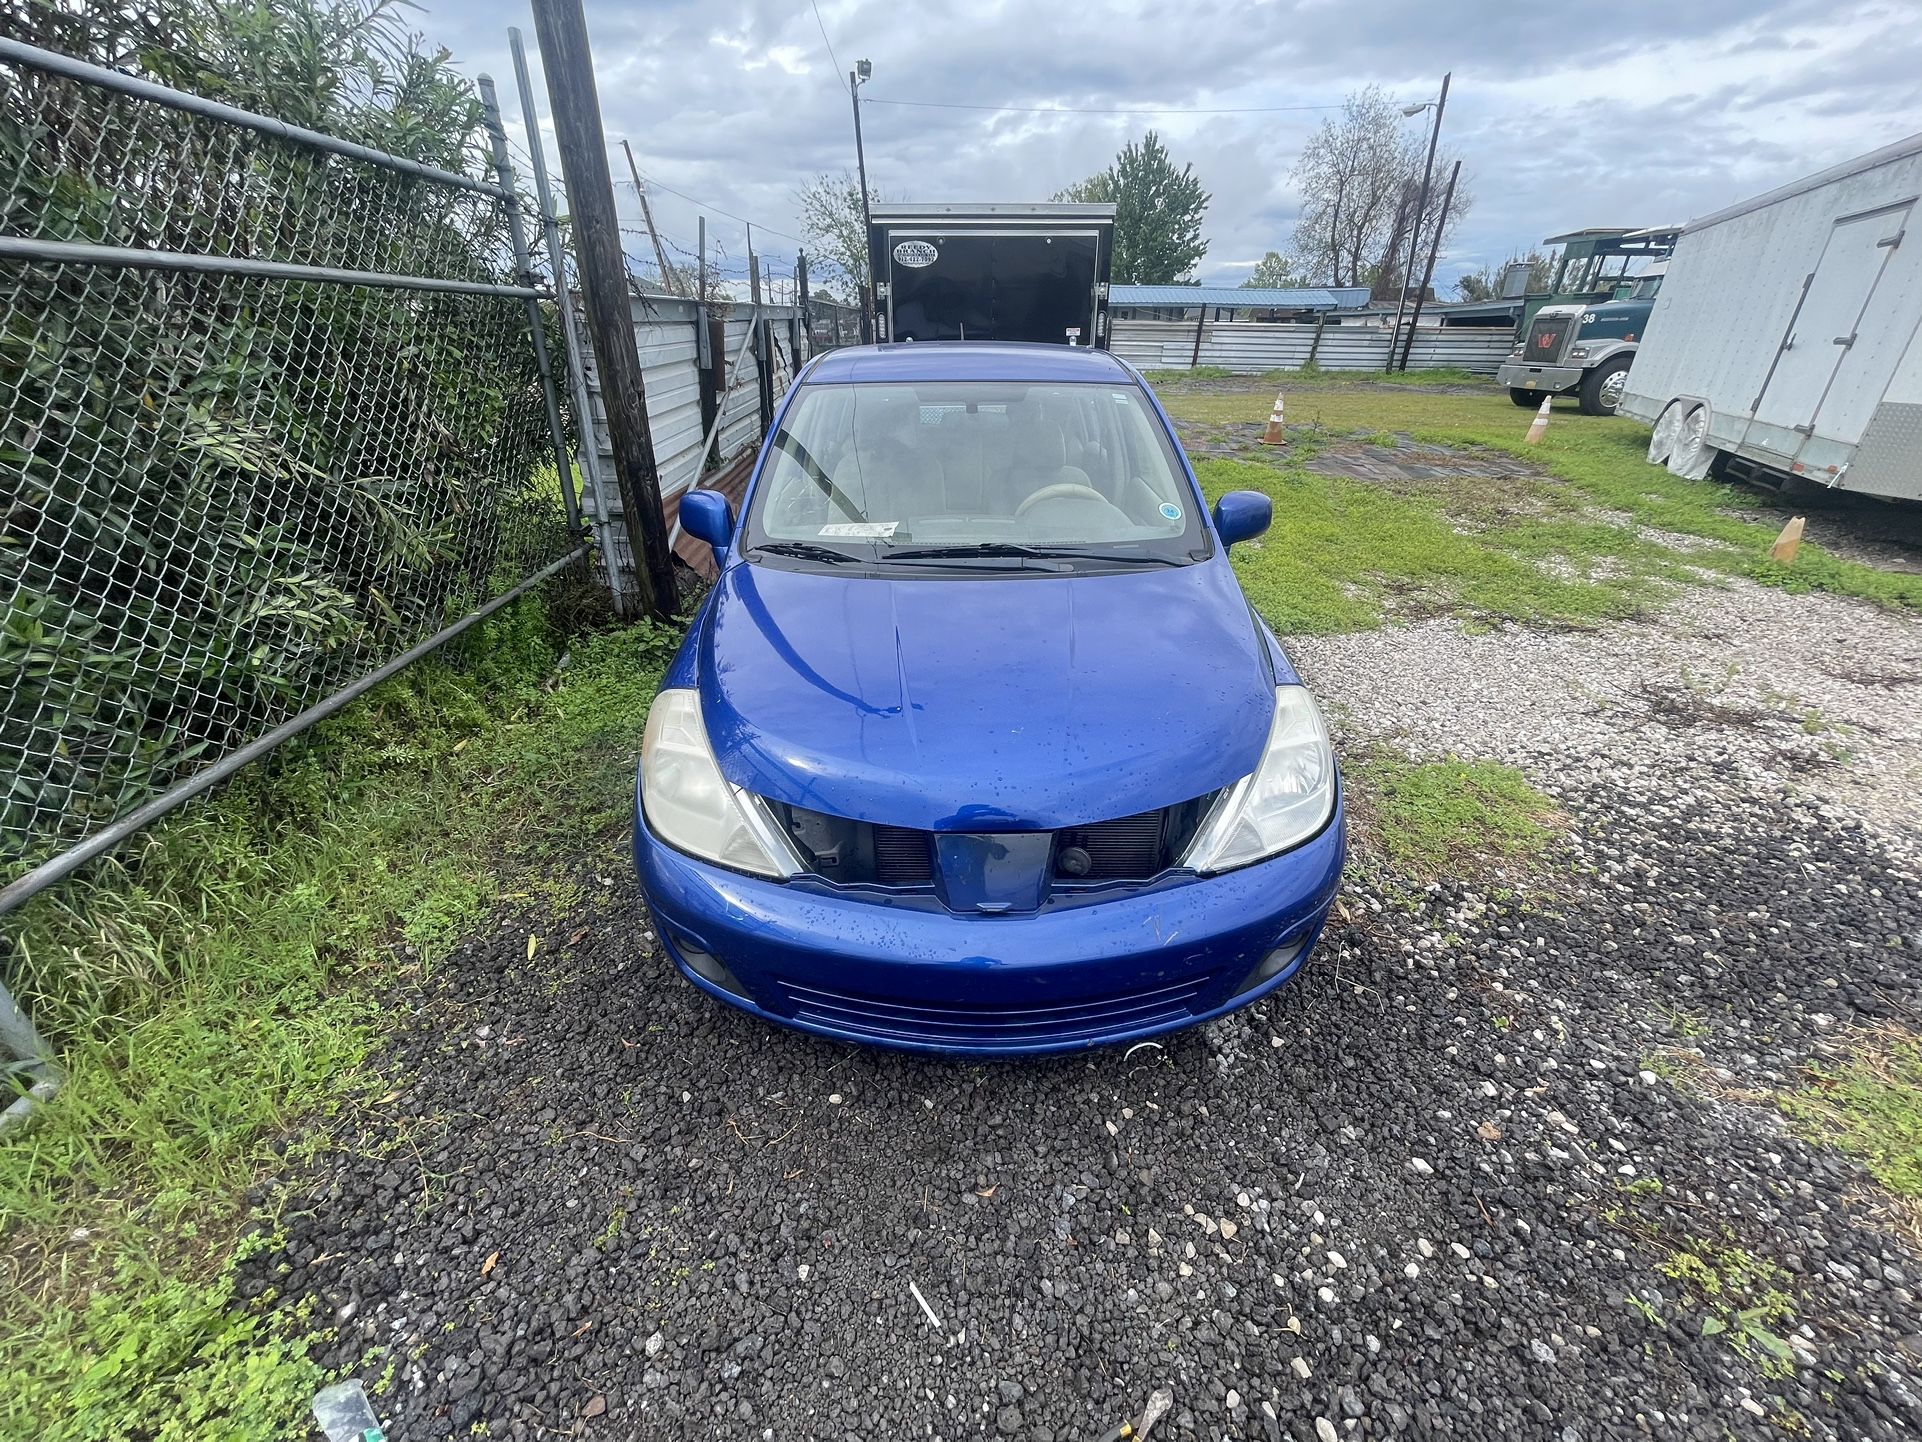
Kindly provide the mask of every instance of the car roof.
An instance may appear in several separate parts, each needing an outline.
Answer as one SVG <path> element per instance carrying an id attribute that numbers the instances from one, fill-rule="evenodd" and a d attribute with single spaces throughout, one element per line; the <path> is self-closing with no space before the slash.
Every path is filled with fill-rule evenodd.
<path id="1" fill-rule="evenodd" d="M 1133 382 L 1134 376 L 1126 365 L 1108 352 L 1086 347 L 1038 343 L 959 341 L 951 342 L 905 342 L 836 349 L 810 363 L 802 378 L 807 382 L 836 384 L 929 381 L 1028 381 Z"/>

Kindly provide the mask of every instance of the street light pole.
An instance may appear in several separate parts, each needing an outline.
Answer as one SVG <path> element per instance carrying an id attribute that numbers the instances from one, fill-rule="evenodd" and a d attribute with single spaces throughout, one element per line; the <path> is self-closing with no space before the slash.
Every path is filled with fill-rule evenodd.
<path id="1" fill-rule="evenodd" d="M 871 242 L 872 228 L 858 93 L 859 85 L 871 77 L 872 69 L 870 61 L 860 60 L 849 74 L 849 89 L 853 107 L 853 119 L 857 153 L 857 164 L 864 226 L 862 242 L 868 253 L 868 281 L 863 299 L 862 326 L 864 342 L 872 342 L 875 304 L 872 251 Z"/>
<path id="2" fill-rule="evenodd" d="M 1404 114 L 1414 114 L 1433 105 L 1435 114 L 1427 151 L 1422 181 L 1410 230 L 1408 257 L 1399 294 L 1395 325 L 1391 338 L 1385 372 L 1392 372 L 1396 367 L 1397 343 L 1406 303 L 1408 284 L 1413 277 L 1418 254 L 1421 224 L 1426 210 L 1438 140 L 1452 76 L 1452 72 L 1443 75 L 1438 100 L 1405 109 Z"/>

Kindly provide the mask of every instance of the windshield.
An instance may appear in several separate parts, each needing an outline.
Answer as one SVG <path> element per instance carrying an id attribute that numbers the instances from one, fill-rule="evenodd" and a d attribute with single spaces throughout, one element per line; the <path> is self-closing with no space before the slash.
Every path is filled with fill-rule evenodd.
<path id="1" fill-rule="evenodd" d="M 754 494 L 747 533 L 748 549 L 832 563 L 835 551 L 869 562 L 902 564 L 975 555 L 1076 554 L 1185 563 L 1207 546 L 1190 489 L 1159 420 L 1138 388 L 1129 384 L 930 382 L 909 384 L 810 384 L 790 406 Z"/>

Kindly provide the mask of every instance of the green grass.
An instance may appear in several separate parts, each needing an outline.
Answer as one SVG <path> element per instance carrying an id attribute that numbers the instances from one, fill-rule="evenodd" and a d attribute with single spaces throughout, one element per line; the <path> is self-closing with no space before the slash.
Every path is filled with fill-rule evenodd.
<path id="1" fill-rule="evenodd" d="M 1780 520 L 1744 516 L 1763 507 L 1756 494 L 1710 480 L 1687 481 L 1645 462 L 1646 430 L 1631 420 L 1558 411 L 1542 444 L 1524 443 L 1529 416 L 1501 395 L 1440 395 L 1369 384 L 1332 385 L 1315 382 L 1289 398 L 1290 447 L 1247 464 L 1205 460 L 1198 468 L 1211 492 L 1239 486 L 1267 491 L 1276 501 L 1276 528 L 1242 560 L 1244 583 L 1277 626 L 1298 620 L 1314 631 L 1376 626 L 1391 596 L 1493 619 L 1582 622 L 1631 613 L 1660 596 L 1662 584 L 1705 571 L 1800 591 L 1820 590 L 1899 607 L 1922 608 L 1922 575 L 1886 571 L 1840 557 L 1806 540 L 1793 567 L 1768 557 Z M 1503 452 L 1541 467 L 1547 475 L 1500 482 L 1465 480 L 1398 489 L 1318 475 L 1301 466 L 1327 434 L 1404 433 L 1418 441 Z M 1206 424 L 1265 422 L 1274 396 L 1251 385 L 1250 391 L 1174 392 L 1163 399 L 1176 418 Z M 1507 498 L 1507 514 L 1477 514 L 1476 492 Z M 1690 537 L 1707 544 L 1684 551 L 1638 527 Z M 1299 600 L 1295 591 L 1303 574 L 1322 578 Z"/>
<path id="2" fill-rule="evenodd" d="M 1866 1034 L 1848 1064 L 1836 1069 L 1811 1067 L 1807 1084 L 1781 1097 L 1780 1104 L 1806 1136 L 1858 1155 L 1878 1182 L 1897 1199 L 1897 1210 L 1916 1240 L 1922 1241 L 1922 1034 L 1892 1027 Z"/>
<path id="3" fill-rule="evenodd" d="M 1153 384 L 1162 384 L 1187 380 L 1202 380 L 1225 379 L 1234 377 L 1237 373 L 1225 367 L 1214 365 L 1202 365 L 1191 368 L 1143 370 L 1143 376 Z"/>
<path id="4" fill-rule="evenodd" d="M 1421 388 L 1470 386 L 1488 390 L 1494 385 L 1490 378 L 1464 369 L 1450 367 L 1392 373 L 1324 370 L 1318 366 L 1289 369 L 1278 368 L 1258 373 L 1240 373 L 1218 365 L 1203 365 L 1192 368 L 1143 370 L 1144 377 L 1155 385 L 1177 384 L 1189 380 L 1241 379 L 1252 385 L 1292 385 L 1334 389 L 1354 388 L 1381 385 Z"/>
<path id="5" fill-rule="evenodd" d="M 1511 766 L 1453 758 L 1424 762 L 1378 752 L 1350 758 L 1344 768 L 1351 802 L 1366 848 L 1376 852 L 1399 877 L 1423 881 L 1480 869 L 1493 860 L 1525 860 L 1539 855 L 1550 839 L 1556 812 L 1552 803 Z"/>
<path id="6" fill-rule="evenodd" d="M 241 1197 L 273 1163 L 273 1144 L 301 1120 L 323 1122 L 379 1085 L 366 1063 L 381 1028 L 375 996 L 380 979 L 430 964 L 494 906 L 506 884 L 567 886 L 544 861 L 581 836 L 614 835 L 631 796 L 631 766 L 650 694 L 674 638 L 643 626 L 588 637 L 555 680 L 556 643 L 539 602 L 524 602 L 483 624 L 454 656 L 416 666 L 291 748 L 8 920 L 10 981 L 60 1052 L 68 1084 L 25 1134 L 0 1147 L 0 1436 L 70 1438 L 294 1436 L 316 1375 L 302 1339 L 232 1301 L 234 1240 L 248 1224 Z"/>
<path id="7" fill-rule="evenodd" d="M 1195 467 L 1210 500 L 1228 490 L 1251 489 L 1267 493 L 1274 505 L 1274 524 L 1265 537 L 1236 547 L 1233 558 L 1244 590 L 1282 635 L 1373 629 L 1388 617 L 1457 614 L 1483 626 L 1505 620 L 1547 624 L 1587 624 L 1641 614 L 1666 582 L 1686 576 L 1686 564 L 1675 553 L 1620 526 L 1567 514 L 1545 516 L 1503 512 L 1488 499 L 1514 489 L 1501 483 L 1484 483 L 1489 496 L 1477 498 L 1471 489 L 1418 493 L 1310 471 L 1300 463 L 1307 447 L 1299 443 L 1278 463 L 1202 460 Z"/>

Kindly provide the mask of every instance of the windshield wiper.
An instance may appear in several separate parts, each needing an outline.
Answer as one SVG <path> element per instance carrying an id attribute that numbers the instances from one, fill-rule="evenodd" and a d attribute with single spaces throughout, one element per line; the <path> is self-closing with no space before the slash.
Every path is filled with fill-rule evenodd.
<path id="1" fill-rule="evenodd" d="M 858 562 L 864 558 L 844 552 L 802 541 L 771 541 L 749 548 L 749 556 L 772 554 L 811 560 L 829 564 Z"/>
<path id="2" fill-rule="evenodd" d="M 985 541 L 948 546 L 890 549 L 883 553 L 881 560 L 964 559 L 976 557 L 1010 557 L 1111 562 L 1126 564 L 1148 564 L 1177 565 L 1182 563 L 1162 555 L 1112 552 L 1075 547 L 1051 547 L 1012 542 Z"/>

